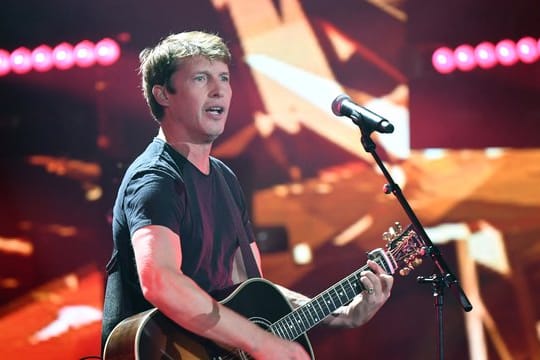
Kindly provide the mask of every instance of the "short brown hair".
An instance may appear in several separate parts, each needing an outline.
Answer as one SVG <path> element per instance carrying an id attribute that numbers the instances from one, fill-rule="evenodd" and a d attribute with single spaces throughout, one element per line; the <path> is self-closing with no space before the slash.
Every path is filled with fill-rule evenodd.
<path id="1" fill-rule="evenodd" d="M 166 87 L 168 91 L 174 92 L 175 90 L 170 83 L 171 78 L 174 73 L 182 63 L 184 59 L 200 55 L 212 60 L 218 60 L 230 65 L 231 59 L 231 55 L 229 50 L 223 39 L 217 35 L 199 31 L 190 31 L 170 35 L 163 39 L 154 47 L 145 49 L 139 54 L 140 64 L 139 72 L 142 76 L 142 88 L 144 97 L 154 118 L 159 122 L 164 113 L 163 107 L 156 101 L 152 93 L 152 89 L 154 85 L 162 85 Z"/>

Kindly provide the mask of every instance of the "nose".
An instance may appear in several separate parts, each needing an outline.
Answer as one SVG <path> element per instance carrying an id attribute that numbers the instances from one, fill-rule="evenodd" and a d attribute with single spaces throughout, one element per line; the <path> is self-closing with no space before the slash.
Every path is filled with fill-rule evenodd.
<path id="1" fill-rule="evenodd" d="M 210 97 L 215 98 L 222 98 L 224 95 L 224 93 L 219 86 L 215 86 L 210 93 Z"/>
<path id="2" fill-rule="evenodd" d="M 227 82 L 221 81 L 218 79 L 214 81 L 213 82 L 210 92 L 210 97 L 215 98 L 221 98 L 225 96 L 229 91 L 230 93 L 230 84 Z"/>

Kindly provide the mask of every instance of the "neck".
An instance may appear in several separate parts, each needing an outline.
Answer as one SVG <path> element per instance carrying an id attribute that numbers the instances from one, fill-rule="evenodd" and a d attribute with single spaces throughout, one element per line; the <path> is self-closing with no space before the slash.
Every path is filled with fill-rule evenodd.
<path id="1" fill-rule="evenodd" d="M 161 126 L 158 133 L 157 137 L 163 140 L 181 154 L 204 174 L 208 174 L 210 170 L 210 164 L 209 160 L 211 148 L 211 144 L 203 144 L 195 143 L 177 136 L 174 136 L 175 132 L 167 131 L 167 127 Z"/>

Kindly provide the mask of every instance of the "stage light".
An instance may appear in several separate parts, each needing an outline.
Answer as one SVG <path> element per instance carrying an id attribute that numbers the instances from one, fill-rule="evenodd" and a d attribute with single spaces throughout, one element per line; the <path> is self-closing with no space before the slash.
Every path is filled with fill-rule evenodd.
<path id="1" fill-rule="evenodd" d="M 442 74 L 446 74 L 451 72 L 457 68 L 462 71 L 469 71 L 477 66 L 483 69 L 489 69 L 494 67 L 499 64 L 505 66 L 510 66 L 514 65 L 519 61 L 528 64 L 534 63 L 540 59 L 540 40 L 530 36 L 526 36 L 516 42 L 509 39 L 504 39 L 495 44 L 488 41 L 484 41 L 473 47 L 467 44 L 459 45 L 453 51 L 447 47 L 442 47 L 435 50 L 432 55 L 432 62 L 435 69 Z M 451 53 L 454 57 L 453 61 L 450 57 Z"/>
<path id="2" fill-rule="evenodd" d="M 32 51 L 32 64 L 34 69 L 39 72 L 44 72 L 50 70 L 54 66 L 53 59 L 52 50 L 49 46 L 45 45 L 41 45 Z"/>
<path id="3" fill-rule="evenodd" d="M 71 68 L 75 65 L 86 68 L 96 64 L 107 66 L 111 65 L 119 59 L 121 53 L 119 44 L 115 41 L 109 38 L 104 38 L 96 44 L 88 40 L 84 40 L 78 43 L 75 47 L 67 42 L 60 43 L 52 49 L 47 45 L 41 45 L 31 51 L 25 47 L 20 47 L 12 52 L 0 49 L 0 76 L 4 76 L 8 74 L 12 71 L 17 74 L 24 74 L 29 72 L 33 69 L 39 72 L 45 72 L 50 70 L 54 67 L 60 70 L 66 70 Z"/>
<path id="4" fill-rule="evenodd" d="M 19 74 L 23 74 L 29 72 L 32 68 L 31 51 L 24 47 L 20 47 L 11 53 L 10 59 L 11 63 L 11 68 L 13 72 Z"/>
<path id="5" fill-rule="evenodd" d="M 83 40 L 77 44 L 74 48 L 74 52 L 75 62 L 79 67 L 88 67 L 94 65 L 96 59 L 94 51 L 95 45 L 91 42 L 87 40 Z"/>
<path id="6" fill-rule="evenodd" d="M 511 40 L 505 39 L 498 42 L 495 48 L 497 58 L 500 64 L 506 66 L 510 66 L 515 64 L 519 60 L 516 49 L 515 43 Z"/>
<path id="7" fill-rule="evenodd" d="M 312 250 L 309 244 L 305 242 L 301 242 L 303 243 L 296 244 L 293 248 L 292 254 L 294 263 L 298 265 L 305 265 L 309 264 L 313 261 L 313 257 Z"/>
<path id="8" fill-rule="evenodd" d="M 463 71 L 470 71 L 476 67 L 476 63 L 474 54 L 474 50 L 472 46 L 464 44 L 459 46 L 454 50 L 455 62 L 457 68 Z"/>
<path id="9" fill-rule="evenodd" d="M 114 63 L 119 59 L 120 55 L 120 48 L 116 41 L 109 38 L 105 38 L 98 42 L 95 46 L 95 57 L 97 62 L 101 65 L 106 66 L 110 65 Z"/>
<path id="10" fill-rule="evenodd" d="M 454 58 L 454 54 L 452 50 L 446 47 L 443 47 L 438 49 L 433 53 L 432 58 L 432 63 L 434 67 L 439 73 L 443 74 L 447 74 L 455 70 L 456 64 Z"/>
<path id="11" fill-rule="evenodd" d="M 537 47 L 537 43 L 535 39 L 531 37 L 526 37 L 521 39 L 517 42 L 516 47 L 518 57 L 522 62 L 527 63 L 533 63 L 538 59 L 539 55 L 539 50 Z"/>
<path id="12" fill-rule="evenodd" d="M 476 46 L 474 51 L 476 62 L 478 66 L 484 69 L 488 69 L 494 67 L 497 63 L 497 59 L 495 51 L 495 45 L 489 42 L 482 42 Z"/>
<path id="13" fill-rule="evenodd" d="M 73 53 L 73 47 L 69 44 L 64 42 L 56 46 L 53 51 L 53 59 L 55 67 L 61 70 L 65 70 L 73 67 L 75 61 Z"/>
<path id="14" fill-rule="evenodd" d="M 0 49 L 0 76 L 3 76 L 7 74 L 11 71 L 10 58 L 10 53 L 5 50 Z"/>

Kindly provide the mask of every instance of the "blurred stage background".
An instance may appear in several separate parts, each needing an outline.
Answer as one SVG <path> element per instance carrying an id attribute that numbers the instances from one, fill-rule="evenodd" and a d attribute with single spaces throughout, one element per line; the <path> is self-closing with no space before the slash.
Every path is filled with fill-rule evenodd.
<path id="1" fill-rule="evenodd" d="M 395 198 L 382 192 L 385 180 L 359 142 L 360 130 L 349 120 L 331 115 L 330 104 L 339 93 L 347 93 L 357 102 L 388 118 L 396 127 L 394 134 L 373 135 L 378 151 L 424 226 L 461 282 L 475 309 L 465 314 L 450 290 L 445 293 L 444 320 L 446 359 L 540 359 L 540 189 L 540 61 L 527 61 L 441 74 L 432 67 L 432 53 L 439 48 L 530 38 L 540 39 L 540 6 L 536 0 L 496 1 L 342 0 L 209 0 L 133 2 L 127 1 L 7 1 L 0 13 L 0 48 L 10 53 L 18 48 L 112 38 L 120 44 L 121 56 L 114 64 L 0 76 L 0 334 L 2 359 L 75 359 L 98 355 L 105 264 L 111 252 L 110 210 L 123 169 L 157 132 L 139 90 L 138 52 L 171 32 L 199 29 L 217 32 L 227 40 L 233 52 L 233 106 L 225 134 L 216 143 L 214 154 L 235 169 L 247 193 L 262 253 L 266 278 L 314 296 L 365 263 L 367 251 L 384 245 L 380 235 L 394 222 L 409 223 Z M 309 334 L 317 359 L 436 359 L 437 324 L 431 287 L 416 283 L 416 277 L 434 272 L 430 258 L 423 264 L 406 278 L 396 277 L 392 299 L 367 326 L 352 330 L 313 329 Z"/>

